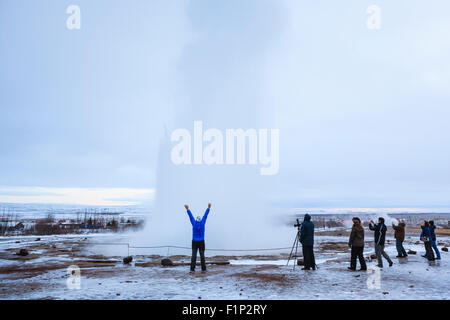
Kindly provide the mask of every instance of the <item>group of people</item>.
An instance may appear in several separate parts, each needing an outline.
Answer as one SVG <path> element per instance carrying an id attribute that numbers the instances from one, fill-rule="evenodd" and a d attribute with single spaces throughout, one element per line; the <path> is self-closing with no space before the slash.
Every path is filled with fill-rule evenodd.
<path id="1" fill-rule="evenodd" d="M 202 272 L 206 272 L 205 251 L 205 243 L 204 238 L 206 221 L 211 207 L 210 202 L 203 217 L 197 216 L 195 219 L 188 205 L 184 205 L 193 228 L 192 253 L 190 269 L 192 273 L 195 271 L 197 255 L 197 251 L 200 251 L 201 266 Z M 352 220 L 353 224 L 348 243 L 351 250 L 350 270 L 355 271 L 358 258 L 360 265 L 360 271 L 367 270 L 367 265 L 363 254 L 364 250 L 364 235 L 365 231 L 361 219 L 355 216 Z M 300 226 L 299 241 L 302 245 L 303 259 L 303 266 L 302 270 L 316 270 L 316 266 L 313 248 L 314 242 L 314 225 L 309 214 L 305 214 L 304 219 Z M 383 261 L 382 256 L 386 259 L 390 267 L 394 264 L 385 250 L 385 241 L 387 229 L 384 218 L 380 217 L 377 224 L 371 219 L 369 223 L 369 229 L 374 231 L 374 238 L 375 252 L 379 268 L 383 268 Z M 424 257 L 431 261 L 441 258 L 439 250 L 436 243 L 435 226 L 433 221 L 424 221 L 420 238 L 424 243 L 426 252 Z M 395 230 L 394 237 L 396 240 L 397 258 L 403 258 L 409 256 L 403 246 L 405 238 L 405 224 L 402 219 L 396 226 L 393 222 L 391 227 Z M 436 254 L 436 259 L 434 255 L 433 248 Z"/>
<path id="2" fill-rule="evenodd" d="M 351 260 L 349 270 L 356 270 L 356 259 L 358 258 L 360 262 L 361 268 L 360 270 L 367 270 L 367 268 L 363 254 L 364 248 L 364 230 L 361 221 L 357 216 L 352 219 L 353 223 L 348 245 L 351 247 Z M 383 256 L 392 267 L 393 263 L 389 256 L 384 250 L 386 233 L 387 229 L 384 218 L 380 217 L 377 224 L 370 220 L 369 227 L 370 230 L 374 231 L 374 236 L 375 252 L 378 264 L 376 265 L 381 268 L 383 267 Z M 439 250 L 436 243 L 435 225 L 433 221 L 424 221 L 423 225 L 421 226 L 422 230 L 420 238 L 424 243 L 426 253 L 423 257 L 427 258 L 428 260 L 433 261 L 436 259 L 441 259 Z M 394 230 L 394 237 L 396 240 L 396 248 L 398 253 L 397 258 L 403 258 L 408 256 L 403 244 L 405 237 L 405 228 L 406 226 L 403 220 L 399 220 L 399 222 L 396 226 L 393 222 L 392 227 Z M 436 253 L 436 258 L 435 258 L 432 247 Z"/>

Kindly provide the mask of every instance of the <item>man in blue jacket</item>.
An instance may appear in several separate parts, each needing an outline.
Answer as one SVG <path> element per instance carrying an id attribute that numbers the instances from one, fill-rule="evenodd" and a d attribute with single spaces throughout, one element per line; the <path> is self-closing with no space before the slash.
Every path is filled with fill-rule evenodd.
<path id="1" fill-rule="evenodd" d="M 206 272 L 205 253 L 204 255 L 205 249 L 205 243 L 204 239 L 205 231 L 205 226 L 207 218 L 211 207 L 210 202 L 202 219 L 199 215 L 195 220 L 190 210 L 188 205 L 185 205 L 186 210 L 193 228 L 192 253 L 190 269 L 193 273 L 195 270 L 197 255 L 197 251 L 200 252 L 202 272 Z"/>
<path id="2" fill-rule="evenodd" d="M 435 231 L 436 227 L 433 220 L 432 220 L 430 221 L 429 222 L 429 227 L 431 235 L 431 239 L 432 241 L 431 243 L 434 250 L 436 254 L 436 259 L 439 260 L 441 259 L 440 253 L 438 247 L 437 248 L 436 236 Z"/>
<path id="3" fill-rule="evenodd" d="M 304 260 L 304 268 L 301 270 L 310 270 L 311 267 L 314 271 L 316 268 L 315 259 L 313 250 L 314 240 L 314 225 L 311 221 L 311 216 L 305 213 L 304 220 L 301 225 L 300 232 L 300 238 L 299 240 L 302 245 L 303 256 Z"/>

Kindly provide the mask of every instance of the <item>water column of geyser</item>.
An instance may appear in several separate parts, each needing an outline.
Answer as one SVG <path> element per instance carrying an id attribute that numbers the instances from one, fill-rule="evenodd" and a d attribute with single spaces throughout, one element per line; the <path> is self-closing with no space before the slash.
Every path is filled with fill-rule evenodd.
<path id="1" fill-rule="evenodd" d="M 232 3 L 203 2 L 200 11 L 208 7 L 208 15 L 214 18 L 214 23 L 202 17 L 194 17 L 192 28 L 200 35 L 186 50 L 179 70 L 184 70 L 182 77 L 183 94 L 186 98 L 185 104 L 176 107 L 177 118 L 166 124 L 167 129 L 161 140 L 158 163 L 155 208 L 148 220 L 144 231 L 134 240 L 134 244 L 149 246 L 168 245 L 191 246 L 192 228 L 183 205 L 188 204 L 194 216 L 203 216 L 209 201 L 213 205 L 207 221 L 205 239 L 207 248 L 242 249 L 290 247 L 295 235 L 293 228 L 286 227 L 286 217 L 277 215 L 268 203 L 271 195 L 276 189 L 275 177 L 260 175 L 261 165 L 230 165 L 208 164 L 174 165 L 169 156 L 174 143 L 169 140 L 174 129 L 183 128 L 189 130 L 193 138 L 194 120 L 202 121 L 204 129 L 213 128 L 219 129 L 225 137 L 225 129 L 268 129 L 275 128 L 270 110 L 273 106 L 266 105 L 264 83 L 265 55 L 276 39 L 274 30 L 278 27 L 266 22 L 276 23 L 274 3 L 268 2 L 263 6 L 257 1 L 246 4 L 254 7 L 253 14 L 260 16 L 256 19 L 237 15 Z M 242 28 L 229 28 L 230 16 L 234 18 L 233 22 Z M 188 251 L 170 249 L 170 253 L 190 254 Z M 238 252 L 206 252 L 210 254 L 238 254 Z M 199 14 L 193 2 L 192 15 Z M 144 252 L 157 252 L 152 249 Z"/>
<path id="2" fill-rule="evenodd" d="M 213 203 L 206 225 L 206 241 L 209 248 L 244 249 L 283 247 L 289 246 L 291 240 L 287 235 L 283 219 L 276 220 L 275 210 L 268 205 L 267 199 L 270 194 L 271 188 L 264 180 L 270 178 L 259 175 L 259 167 L 252 166 L 222 165 L 174 165 L 170 158 L 170 143 L 166 136 L 161 143 L 157 177 L 156 200 L 154 212 L 146 223 L 146 227 L 139 240 L 140 245 L 156 246 L 163 245 L 190 246 L 192 229 L 183 204 L 188 204 L 194 216 L 203 216 L 209 202 Z M 232 255 L 238 252 L 227 252 Z"/>

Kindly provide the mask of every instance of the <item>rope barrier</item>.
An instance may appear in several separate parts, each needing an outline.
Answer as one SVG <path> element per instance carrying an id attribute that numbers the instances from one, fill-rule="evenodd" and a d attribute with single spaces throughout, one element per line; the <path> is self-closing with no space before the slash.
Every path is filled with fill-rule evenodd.
<path id="1" fill-rule="evenodd" d="M 234 252 L 241 251 L 239 252 L 246 251 L 265 251 L 284 250 L 291 249 L 291 247 L 281 247 L 279 248 L 269 248 L 249 249 L 224 249 L 206 248 L 205 251 L 225 251 Z M 191 247 L 175 246 L 170 245 L 167 245 L 163 246 L 130 246 L 130 248 L 151 248 L 149 249 L 156 248 L 171 248 L 184 249 L 191 250 Z"/>
<path id="2" fill-rule="evenodd" d="M 191 247 L 179 246 L 168 245 L 156 246 L 132 246 L 131 247 L 129 243 L 107 243 L 95 242 L 94 245 L 126 245 L 128 248 L 128 256 L 129 254 L 129 249 L 152 249 L 171 248 L 180 249 L 191 250 Z M 247 249 L 231 249 L 215 248 L 205 249 L 205 251 L 231 252 L 248 252 L 273 251 L 284 250 L 291 249 L 291 247 L 280 247 L 278 248 L 269 248 Z"/>

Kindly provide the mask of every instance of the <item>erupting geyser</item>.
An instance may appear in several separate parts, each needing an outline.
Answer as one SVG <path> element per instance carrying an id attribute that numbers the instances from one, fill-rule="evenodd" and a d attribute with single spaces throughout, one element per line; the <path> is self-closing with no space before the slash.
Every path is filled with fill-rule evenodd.
<path id="1" fill-rule="evenodd" d="M 190 246 L 192 231 L 188 217 L 184 208 L 184 204 L 189 204 L 194 216 L 203 215 L 209 201 L 213 204 L 206 226 L 206 238 L 207 248 L 244 249 L 283 247 L 289 246 L 293 236 L 294 232 L 286 232 L 287 227 L 283 225 L 284 219 L 276 220 L 275 209 L 270 208 L 268 201 L 271 189 L 270 182 L 267 176 L 260 176 L 258 167 L 247 165 L 240 166 L 236 165 L 227 166 L 211 165 L 174 165 L 170 158 L 170 143 L 168 137 L 164 137 L 161 142 L 157 177 L 156 200 L 154 211 L 147 221 L 146 227 L 133 242 L 140 245 L 153 246 L 165 245 Z M 228 254 L 235 254 L 238 252 L 228 252 Z"/>
<path id="2" fill-rule="evenodd" d="M 184 50 L 177 69 L 179 73 L 171 94 L 177 97 L 176 105 L 165 105 L 171 115 L 167 123 L 168 131 L 161 141 L 157 171 L 156 204 L 145 228 L 136 241 L 141 245 L 176 245 L 191 246 L 191 225 L 183 205 L 188 203 L 194 215 L 203 215 L 208 203 L 212 202 L 212 209 L 207 221 L 205 234 L 206 248 L 242 249 L 272 247 L 290 247 L 296 231 L 286 232 L 285 218 L 277 220 L 275 210 L 269 206 L 270 197 L 277 188 L 275 175 L 260 175 L 260 169 L 271 168 L 269 174 L 278 173 L 278 158 L 271 156 L 272 161 L 258 161 L 258 165 L 251 165 L 250 160 L 242 164 L 209 164 L 202 161 L 198 165 L 193 159 L 191 164 L 175 164 L 171 159 L 171 151 L 175 144 L 170 139 L 174 131 L 181 128 L 192 128 L 195 121 L 201 121 L 206 128 L 214 128 L 223 133 L 230 129 L 265 133 L 277 128 L 273 111 L 276 107 L 267 87 L 271 76 L 267 68 L 268 58 L 279 38 L 273 31 L 273 27 L 283 27 L 283 20 L 276 20 L 269 29 L 265 19 L 249 19 L 244 15 L 236 15 L 233 6 L 223 5 L 219 11 L 214 3 L 207 2 L 200 5 L 193 3 L 189 12 L 194 16 L 206 9 L 215 12 L 213 25 L 202 18 L 190 21 L 191 41 Z M 264 11 L 270 19 L 283 7 L 274 3 L 268 3 L 270 10 Z M 242 28 L 223 28 L 229 21 L 231 15 Z M 256 10 L 260 10 L 260 2 L 247 4 Z M 200 136 L 190 132 L 191 137 Z M 278 134 L 282 140 L 282 129 Z M 270 151 L 260 153 L 270 155 Z M 247 146 L 246 153 L 251 152 Z"/>

